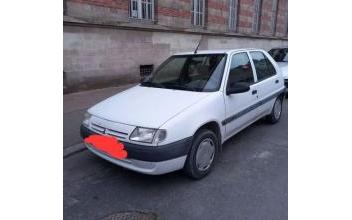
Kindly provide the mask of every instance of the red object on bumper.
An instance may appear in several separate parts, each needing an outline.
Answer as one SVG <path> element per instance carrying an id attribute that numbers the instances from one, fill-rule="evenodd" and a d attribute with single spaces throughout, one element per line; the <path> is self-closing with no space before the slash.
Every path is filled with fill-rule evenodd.
<path id="1" fill-rule="evenodd" d="M 124 146 L 119 140 L 115 138 L 110 136 L 98 135 L 90 135 L 90 136 L 84 139 L 84 142 L 92 145 L 96 148 L 113 157 L 117 159 L 123 159 L 127 158 L 127 152 L 124 148 Z"/>

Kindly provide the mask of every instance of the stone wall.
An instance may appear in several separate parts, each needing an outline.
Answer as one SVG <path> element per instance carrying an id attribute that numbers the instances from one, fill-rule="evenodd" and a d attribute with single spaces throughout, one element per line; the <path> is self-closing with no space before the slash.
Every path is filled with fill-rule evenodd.
<path id="1" fill-rule="evenodd" d="M 237 37 L 226 37 L 196 34 L 152 31 L 130 30 L 107 28 L 75 26 L 65 25 L 64 28 L 63 43 L 64 55 L 63 59 L 64 67 L 64 92 L 72 92 L 82 90 L 112 86 L 122 85 L 127 83 L 138 82 L 140 79 L 139 66 L 152 64 L 156 67 L 169 56 L 174 53 L 188 51 L 193 51 L 202 36 L 203 39 L 199 49 L 217 49 L 240 48 L 251 47 L 262 48 L 267 50 L 273 47 L 288 45 L 286 40 Z"/>

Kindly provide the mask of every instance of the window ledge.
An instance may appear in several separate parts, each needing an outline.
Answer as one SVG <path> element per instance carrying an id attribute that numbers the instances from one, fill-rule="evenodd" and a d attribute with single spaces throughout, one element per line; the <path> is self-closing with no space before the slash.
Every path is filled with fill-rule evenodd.
<path id="1" fill-rule="evenodd" d="M 136 19 L 128 18 L 132 21 L 126 20 L 128 21 L 111 21 L 101 22 L 94 20 L 79 18 L 68 16 L 64 16 L 63 21 L 64 25 L 71 26 L 97 27 L 102 28 L 121 29 L 125 29 L 147 31 L 155 31 L 176 33 L 197 34 L 209 35 L 214 36 L 237 37 L 249 38 L 266 39 L 283 40 L 287 40 L 287 36 L 280 37 L 278 36 L 272 36 L 253 34 L 248 34 L 236 32 L 228 31 L 230 32 L 223 32 L 213 31 L 206 29 L 206 26 L 201 27 L 197 26 L 193 26 L 190 28 L 184 28 L 168 26 L 164 26 L 156 24 L 157 21 L 150 21 L 144 22 L 139 20 L 140 19 Z M 140 22 L 131 22 L 137 20 Z"/>
<path id="2" fill-rule="evenodd" d="M 129 22 L 137 23 L 146 24 L 156 24 L 156 21 L 155 20 L 143 19 L 142 19 L 130 17 L 128 19 Z"/>

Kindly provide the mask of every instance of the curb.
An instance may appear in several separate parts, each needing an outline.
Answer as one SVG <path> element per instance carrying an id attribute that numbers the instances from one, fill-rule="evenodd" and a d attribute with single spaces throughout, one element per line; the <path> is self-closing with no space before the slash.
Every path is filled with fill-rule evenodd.
<path id="1" fill-rule="evenodd" d="M 84 145 L 83 143 L 81 143 L 65 148 L 63 151 L 63 158 L 66 158 L 75 154 L 86 150 L 87 149 Z"/>

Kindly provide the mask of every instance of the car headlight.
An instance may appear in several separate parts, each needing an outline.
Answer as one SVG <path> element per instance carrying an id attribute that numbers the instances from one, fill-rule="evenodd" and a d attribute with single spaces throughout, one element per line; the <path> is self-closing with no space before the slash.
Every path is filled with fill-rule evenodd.
<path id="1" fill-rule="evenodd" d="M 130 140 L 139 142 L 150 143 L 154 143 L 156 144 L 162 142 L 166 137 L 166 132 L 165 130 L 153 129 L 148 128 L 136 127 L 130 136 Z"/>
<path id="2" fill-rule="evenodd" d="M 89 124 L 91 117 L 91 113 L 90 115 L 87 111 L 84 115 L 84 117 L 83 124 L 88 127 L 89 125 Z"/>

